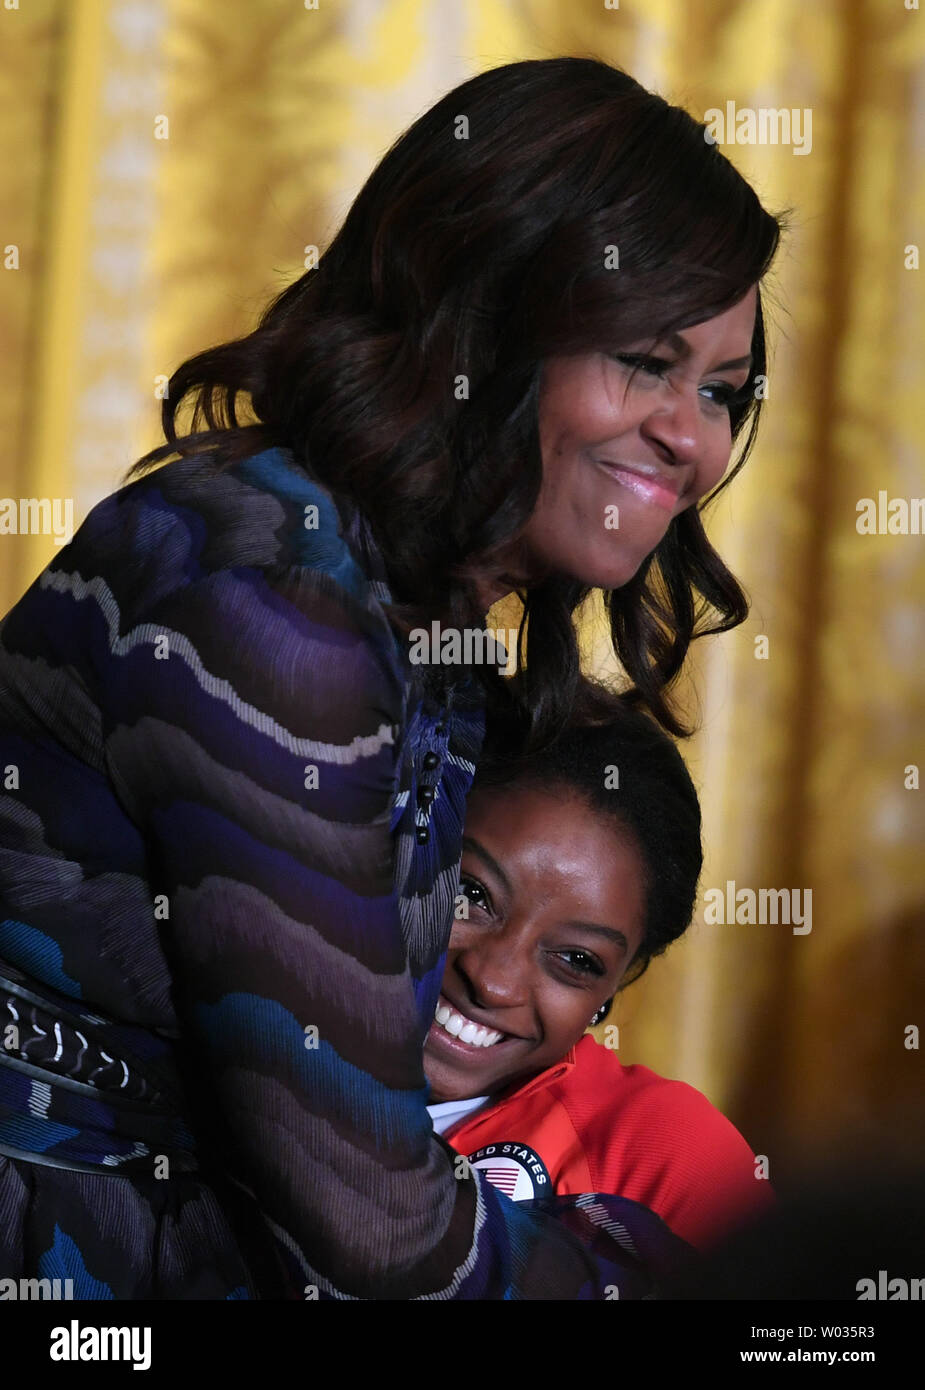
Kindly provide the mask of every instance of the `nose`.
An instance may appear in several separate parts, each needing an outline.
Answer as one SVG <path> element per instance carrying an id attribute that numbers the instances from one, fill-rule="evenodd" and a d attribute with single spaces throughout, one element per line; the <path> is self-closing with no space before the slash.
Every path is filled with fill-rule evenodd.
<path id="1" fill-rule="evenodd" d="M 518 950 L 516 940 L 508 928 L 500 932 L 480 933 L 478 941 L 462 948 L 455 955 L 453 967 L 467 990 L 471 1002 L 487 1011 L 520 1007 L 527 1003 L 530 997 L 530 969 L 523 950 Z"/>
<path id="2" fill-rule="evenodd" d="M 661 384 L 661 388 L 649 402 L 649 407 L 640 424 L 640 434 L 655 448 L 664 462 L 695 467 L 700 462 L 703 444 L 703 420 L 699 393 L 695 383 L 666 378 Z"/>

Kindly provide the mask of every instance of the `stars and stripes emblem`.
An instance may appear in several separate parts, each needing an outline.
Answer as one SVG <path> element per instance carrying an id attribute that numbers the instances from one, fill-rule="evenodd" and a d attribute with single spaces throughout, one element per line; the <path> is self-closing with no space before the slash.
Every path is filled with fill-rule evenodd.
<path id="1" fill-rule="evenodd" d="M 516 1188 L 521 1171 L 518 1165 L 512 1164 L 508 1166 L 485 1164 L 480 1166 L 490 1182 L 501 1190 L 509 1197 L 514 1198 Z"/>
<path id="2" fill-rule="evenodd" d="M 468 1156 L 471 1167 L 482 1172 L 490 1183 L 511 1200 L 526 1201 L 539 1197 L 552 1195 L 553 1189 L 549 1173 L 541 1157 L 532 1147 L 514 1141 L 504 1141 L 485 1145 Z"/>

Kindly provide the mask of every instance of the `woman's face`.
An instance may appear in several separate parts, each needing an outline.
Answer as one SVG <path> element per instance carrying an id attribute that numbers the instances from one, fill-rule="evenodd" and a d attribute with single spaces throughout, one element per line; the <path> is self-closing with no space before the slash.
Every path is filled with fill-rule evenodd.
<path id="1" fill-rule="evenodd" d="M 587 1028 L 594 1014 L 614 993 L 643 939 L 645 906 L 644 867 L 636 847 L 611 818 L 595 811 L 577 793 L 518 788 L 473 790 L 468 802 L 461 866 L 461 890 L 468 899 L 468 919 L 454 922 L 438 1010 L 425 1044 L 425 1069 L 434 1102 L 492 1094 L 559 1061 Z M 461 1020 L 476 1027 L 461 1032 Z"/>
<path id="2" fill-rule="evenodd" d="M 519 539 L 526 570 L 535 574 L 564 573 L 590 586 L 611 590 L 627 583 L 664 537 L 671 519 L 700 500 L 720 481 L 729 463 L 732 439 L 728 400 L 748 382 L 756 307 L 754 286 L 736 306 L 713 318 L 653 345 L 641 343 L 615 344 L 613 356 L 602 352 L 549 358 L 544 365 L 539 398 L 539 430 L 544 479 L 536 508 Z"/>

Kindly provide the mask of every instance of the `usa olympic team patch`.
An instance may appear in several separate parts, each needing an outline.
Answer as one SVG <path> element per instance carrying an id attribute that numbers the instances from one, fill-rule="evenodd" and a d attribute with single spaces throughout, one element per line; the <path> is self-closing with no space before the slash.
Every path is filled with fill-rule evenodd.
<path id="1" fill-rule="evenodd" d="M 512 1200 L 523 1201 L 549 1195 L 552 1191 L 551 1180 L 547 1168 L 535 1150 L 523 1144 L 511 1141 L 489 1144 L 468 1155 L 468 1161 L 472 1168 L 481 1170 L 490 1182 Z"/>

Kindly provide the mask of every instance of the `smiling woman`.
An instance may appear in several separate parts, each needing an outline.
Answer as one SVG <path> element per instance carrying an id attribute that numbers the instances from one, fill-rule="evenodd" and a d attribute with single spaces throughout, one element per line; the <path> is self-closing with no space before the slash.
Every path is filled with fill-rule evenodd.
<path id="1" fill-rule="evenodd" d="M 705 1249 L 773 1202 L 768 1183 L 745 1140 L 699 1091 L 638 1065 L 623 1066 L 613 1051 L 582 1035 L 605 1016 L 614 997 L 688 928 L 702 862 L 698 798 L 678 750 L 647 716 L 589 682 L 581 687 L 575 720 L 552 747 L 527 757 L 511 757 L 511 731 L 502 721 L 489 729 L 485 755 L 468 800 L 460 878 L 467 910 L 453 926 L 441 993 L 424 1051 L 434 1125 L 469 1163 L 516 1200 L 555 1195 L 618 1194 L 651 1207 L 681 1237 Z"/>
<path id="2" fill-rule="evenodd" d="M 720 478 L 740 436 L 748 450 L 759 406 L 746 391 L 719 405 L 716 392 L 744 381 L 727 363 L 751 353 L 751 375 L 765 370 L 760 284 L 776 248 L 780 225 L 692 117 L 602 62 L 559 57 L 486 71 L 445 95 L 396 141 L 367 180 L 319 264 L 284 289 L 245 338 L 203 350 L 171 375 L 161 411 L 166 442 L 137 462 L 122 489 L 100 502 L 2 623 L 0 648 L 0 1008 L 17 1041 L 0 1051 L 0 1275 L 73 1274 L 78 1298 L 264 1298 L 535 1299 L 649 1296 L 678 1243 L 652 1213 L 624 1198 L 527 1214 L 480 1176 L 460 1178 L 427 1113 L 422 1041 L 436 1011 L 458 880 L 463 809 L 480 751 L 486 710 L 515 700 L 517 742 L 541 748 L 567 724 L 580 672 L 573 614 L 591 585 L 604 589 L 615 647 L 638 699 L 676 730 L 667 692 L 695 635 L 741 621 L 746 600 L 704 535 L 697 502 Z M 518 1072 L 547 1056 L 576 1009 L 598 1010 L 637 938 L 625 874 L 625 919 L 612 920 L 612 878 L 572 914 L 598 926 L 544 949 L 542 987 L 479 1056 L 509 1058 Z M 408 634 L 481 632 L 492 599 L 517 587 L 524 600 L 523 679 L 506 685 L 497 660 L 447 660 L 442 635 L 423 664 L 412 659 Z M 612 355 L 658 345 L 671 355 L 636 372 Z M 621 270 L 606 269 L 605 249 L 617 239 Z M 602 858 L 609 840 L 587 823 Z"/>
<path id="3" fill-rule="evenodd" d="M 542 488 L 534 511 L 523 531 L 519 547 L 527 562 L 540 556 L 547 571 L 572 572 L 586 585 L 610 591 L 622 588 L 636 575 L 663 542 L 673 521 L 702 500 L 721 480 L 729 463 L 732 439 L 731 410 L 748 400 L 757 297 L 754 286 L 728 311 L 668 337 L 669 357 L 629 349 L 624 353 L 595 353 L 553 357 L 544 365 L 539 406 L 539 433 L 545 465 Z"/>
<path id="4" fill-rule="evenodd" d="M 667 695 L 694 637 L 731 629 L 748 615 L 745 595 L 706 537 L 697 504 L 744 466 L 756 436 L 767 370 L 763 286 L 783 227 L 694 118 L 606 64 L 579 57 L 508 64 L 466 81 L 423 114 L 374 169 L 317 267 L 298 278 L 267 307 L 254 333 L 190 357 L 173 375 L 162 409 L 166 442 L 136 462 L 131 477 L 174 453 L 202 452 L 220 470 L 266 446 L 284 446 L 328 488 L 363 511 L 389 571 L 392 624 L 404 633 L 435 621 L 460 631 L 480 625 L 494 601 L 516 591 L 523 602 L 520 653 L 529 671 L 521 690 L 525 741 L 538 747 L 567 719 L 580 668 L 573 616 L 593 587 L 604 592 L 615 655 L 636 692 L 669 731 L 687 733 Z M 188 395 L 194 398 L 193 434 L 176 438 L 175 418 Z M 258 422 L 243 425 L 236 414 L 237 397 L 249 396 Z"/>
<path id="5" fill-rule="evenodd" d="M 591 808 L 574 787 L 519 784 L 515 777 L 502 794 L 480 790 L 478 780 L 469 798 L 461 864 L 461 890 L 468 904 L 464 919 L 454 922 L 440 1002 L 427 1042 L 427 1072 L 433 1096 L 452 1100 L 476 1087 L 489 1092 L 559 1061 L 585 1029 L 604 998 L 611 998 L 642 944 L 645 922 L 644 861 L 620 820 Z M 490 1039 L 474 1036 L 470 1029 L 492 1029 Z"/>
<path id="6" fill-rule="evenodd" d="M 552 746 L 518 757 L 509 717 L 493 717 L 467 806 L 460 873 L 465 912 L 453 925 L 437 1016 L 427 1042 L 427 1073 L 433 1095 L 442 1100 L 471 1096 L 476 1085 L 493 1092 L 558 1062 L 617 991 L 643 973 L 651 960 L 686 930 L 692 915 L 701 860 L 699 801 L 679 752 L 652 720 L 593 682 L 582 681 L 573 722 Z M 470 1041 L 453 1015 L 499 1034 L 494 1044 L 464 1053 L 459 1046 Z"/>

